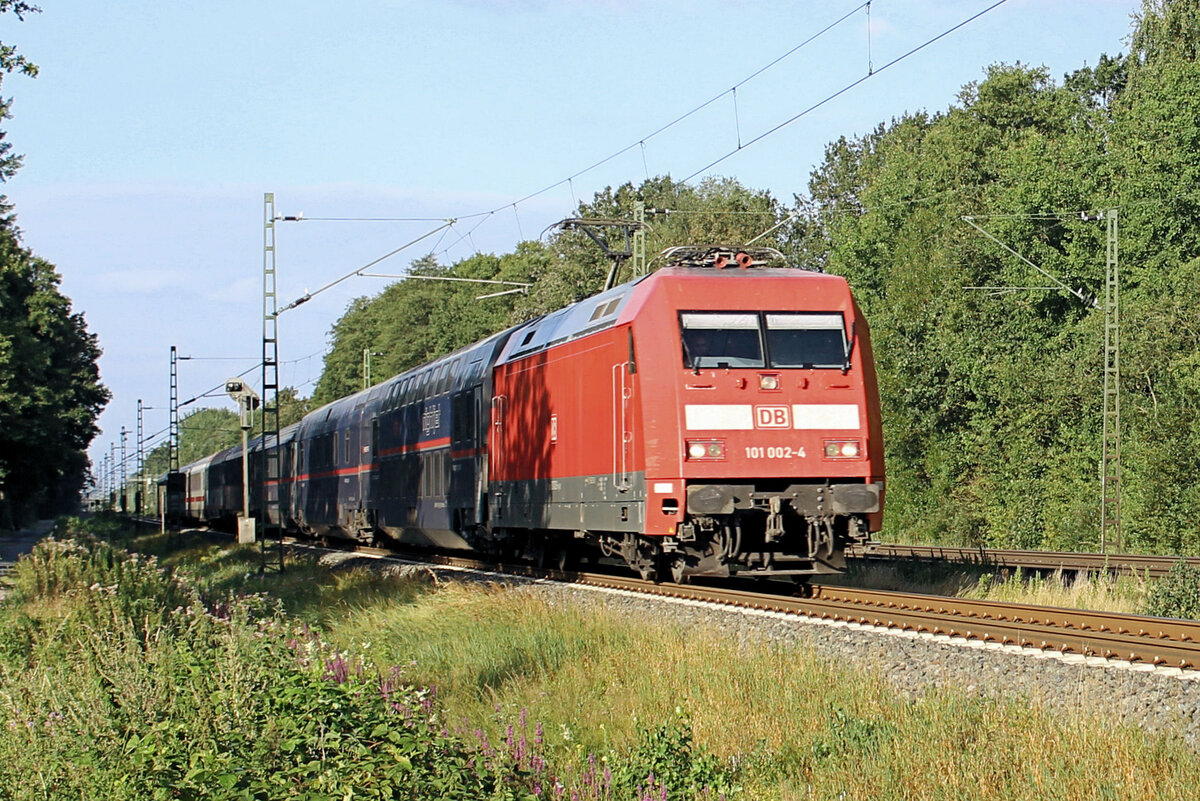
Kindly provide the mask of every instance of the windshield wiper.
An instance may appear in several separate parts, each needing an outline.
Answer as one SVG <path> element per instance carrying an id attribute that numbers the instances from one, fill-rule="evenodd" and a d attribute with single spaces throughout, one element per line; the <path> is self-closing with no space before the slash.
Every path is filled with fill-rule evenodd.
<path id="1" fill-rule="evenodd" d="M 842 370 L 843 374 L 846 375 L 851 367 L 851 356 L 854 346 L 856 338 L 856 321 L 852 321 L 850 336 L 845 349 Z"/>
<path id="2" fill-rule="evenodd" d="M 691 367 L 695 374 L 699 375 L 699 366 L 688 345 L 686 335 L 682 335 L 681 340 L 682 344 L 687 366 Z"/>

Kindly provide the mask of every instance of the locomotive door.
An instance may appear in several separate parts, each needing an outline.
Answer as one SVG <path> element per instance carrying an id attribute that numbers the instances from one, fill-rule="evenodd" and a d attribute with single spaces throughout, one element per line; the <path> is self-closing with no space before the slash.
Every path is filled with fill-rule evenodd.
<path id="1" fill-rule="evenodd" d="M 506 395 L 496 395 L 491 400 L 490 432 L 487 443 L 490 468 L 486 484 L 491 490 L 492 498 L 488 512 L 489 519 L 494 524 L 504 525 L 504 517 L 508 504 L 505 503 L 505 487 L 499 482 L 504 479 L 505 439 L 504 419 L 507 402 Z"/>
<path id="2" fill-rule="evenodd" d="M 631 362 L 625 361 L 612 366 L 613 434 L 612 442 L 613 452 L 613 485 L 618 491 L 625 492 L 632 488 L 630 474 L 633 461 L 634 375 Z"/>
<path id="3" fill-rule="evenodd" d="M 504 454 L 505 450 L 504 445 L 505 432 L 504 427 L 504 415 L 508 399 L 503 394 L 492 397 L 491 404 L 491 434 L 488 440 L 488 448 L 490 456 L 491 469 L 494 476 L 503 476 Z"/>

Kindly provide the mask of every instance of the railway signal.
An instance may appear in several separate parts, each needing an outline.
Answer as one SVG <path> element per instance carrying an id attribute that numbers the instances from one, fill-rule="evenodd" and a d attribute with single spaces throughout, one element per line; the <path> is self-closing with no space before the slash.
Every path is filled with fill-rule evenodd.
<path id="1" fill-rule="evenodd" d="M 238 518 L 238 543 L 253 543 L 256 538 L 255 518 L 250 517 L 249 487 L 250 483 L 248 456 L 248 434 L 253 425 L 253 410 L 260 406 L 260 398 L 249 385 L 236 377 L 226 380 L 225 390 L 238 405 L 239 419 L 242 435 L 242 482 L 243 498 L 242 511 Z"/>

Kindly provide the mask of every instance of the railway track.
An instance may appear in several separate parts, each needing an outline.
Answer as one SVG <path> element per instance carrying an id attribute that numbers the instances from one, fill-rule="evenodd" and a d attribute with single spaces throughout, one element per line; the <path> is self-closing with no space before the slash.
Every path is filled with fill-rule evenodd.
<path id="1" fill-rule="evenodd" d="M 1147 575 L 1152 578 L 1159 578 L 1167 574 L 1173 565 L 1182 560 L 1194 568 L 1200 568 L 1200 558 L 1158 555 L 1130 554 L 1105 554 L 1082 552 L 1012 550 L 911 545 L 873 544 L 847 550 L 847 557 L 866 563 L 905 560 L 914 560 L 988 566 L 1013 569 L 1018 568 L 1038 571 L 1103 572 Z"/>
<path id="2" fill-rule="evenodd" d="M 801 598 L 725 586 L 659 583 L 602 573 L 543 570 L 523 565 L 504 565 L 457 557 L 402 555 L 378 548 L 359 548 L 359 553 L 574 584 L 640 594 L 890 629 L 947 636 L 982 642 L 1192 671 L 1200 670 L 1200 622 L 1101 612 L 812 584 Z"/>

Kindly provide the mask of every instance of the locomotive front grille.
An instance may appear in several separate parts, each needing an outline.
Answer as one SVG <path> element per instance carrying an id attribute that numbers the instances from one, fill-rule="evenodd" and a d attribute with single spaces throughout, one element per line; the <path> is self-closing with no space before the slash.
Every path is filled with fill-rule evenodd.
<path id="1" fill-rule="evenodd" d="M 740 484 L 694 484 L 687 487 L 687 512 L 693 515 L 712 516 L 733 514 L 736 510 L 767 509 L 776 498 L 790 506 L 798 515 L 851 515 L 875 513 L 880 510 L 881 483 L 794 484 L 780 491 L 758 491 L 754 485 Z"/>

